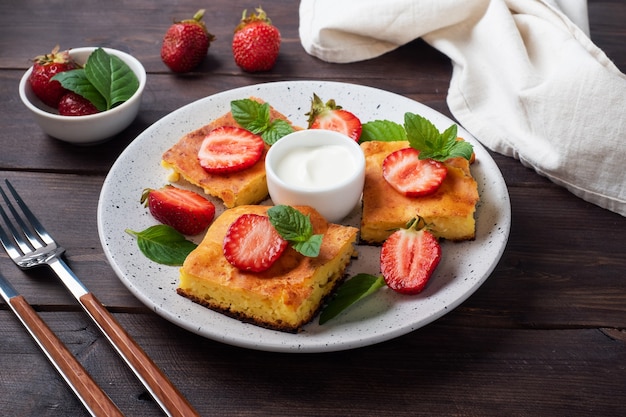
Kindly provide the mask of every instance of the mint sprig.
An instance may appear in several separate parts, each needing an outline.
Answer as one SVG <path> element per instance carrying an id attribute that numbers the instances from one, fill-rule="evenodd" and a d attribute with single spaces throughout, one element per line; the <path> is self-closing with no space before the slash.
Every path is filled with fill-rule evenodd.
<path id="1" fill-rule="evenodd" d="M 80 95 L 87 99 L 100 111 L 108 110 L 129 99 L 139 89 L 139 82 L 135 74 L 126 63 L 117 56 L 109 54 L 101 48 L 97 48 L 90 54 L 84 67 L 56 74 L 52 79 L 60 82 L 63 87 Z"/>
<path id="2" fill-rule="evenodd" d="M 158 263 L 171 266 L 178 266 L 182 265 L 185 259 L 198 245 L 188 240 L 180 233 L 170 226 L 161 224 L 153 226 L 139 232 L 128 229 L 124 230 L 131 235 L 137 238 L 137 243 L 139 248 L 144 255 L 151 260 Z"/>
<path id="3" fill-rule="evenodd" d="M 463 140 L 457 140 L 457 125 L 453 124 L 442 133 L 427 119 L 419 115 L 410 113 L 406 113 L 404 119 L 404 126 L 406 130 L 408 140 L 412 147 L 420 151 L 419 159 L 431 159 L 439 161 L 444 161 L 449 158 L 460 157 L 470 160 L 474 149 L 470 143 Z"/>
<path id="4" fill-rule="evenodd" d="M 323 309 L 319 318 L 319 324 L 322 325 L 339 314 L 346 309 L 360 300 L 374 293 L 382 287 L 386 285 L 383 277 L 362 273 L 360 273 L 343 283 L 337 290 L 327 305 Z"/>
<path id="5" fill-rule="evenodd" d="M 281 119 L 270 120 L 270 107 L 268 103 L 260 103 L 251 99 L 233 100 L 230 104 L 233 117 L 239 125 L 255 134 L 260 135 L 266 144 L 272 145 L 281 138 L 286 135 L 293 132 L 293 128 L 289 123 Z"/>
<path id="6" fill-rule="evenodd" d="M 441 133 L 429 120 L 419 115 L 407 112 L 404 116 L 404 125 L 386 120 L 377 120 L 369 122 L 363 124 L 360 141 L 409 141 L 410 146 L 420 151 L 419 158 L 443 161 L 455 157 L 462 157 L 470 161 L 473 151 L 473 147 L 469 142 L 457 139 L 458 125 L 454 124 Z"/>
<path id="7" fill-rule="evenodd" d="M 283 205 L 278 205 L 271 208 L 267 212 L 271 223 L 281 236 L 290 243 L 295 250 L 305 256 L 310 257 L 317 257 L 320 251 L 323 235 L 321 234 L 313 234 L 313 228 L 309 216 L 306 216 L 291 206 Z"/>

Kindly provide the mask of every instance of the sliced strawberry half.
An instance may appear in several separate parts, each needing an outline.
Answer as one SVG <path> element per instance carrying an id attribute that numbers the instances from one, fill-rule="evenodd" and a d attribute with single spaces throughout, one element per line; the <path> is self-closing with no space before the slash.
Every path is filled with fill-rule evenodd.
<path id="1" fill-rule="evenodd" d="M 240 171 L 250 167 L 260 160 L 265 148 L 264 140 L 261 137 L 242 128 L 230 126 L 224 126 L 212 130 L 204 139 L 200 147 L 198 154 L 198 159 L 200 164 L 206 171 L 211 173 L 222 174 Z"/>
<path id="2" fill-rule="evenodd" d="M 271 223 L 269 217 L 256 214 L 244 214 L 239 217 L 229 226 L 223 242 L 223 254 L 230 264 L 243 271 L 260 272 L 268 270 L 287 248 L 288 242 L 279 234 Z"/>
<path id="3" fill-rule="evenodd" d="M 417 294 L 424 289 L 441 259 L 441 248 L 437 239 L 433 234 L 424 228 L 418 230 L 415 225 L 419 223 L 417 220 L 406 229 L 400 229 L 396 231 L 385 240 L 381 249 L 380 260 L 382 274 L 387 285 L 395 291 L 405 294 Z"/>
<path id="4" fill-rule="evenodd" d="M 313 129 L 323 129 L 337 131 L 357 141 L 359 140 L 362 130 L 362 123 L 354 114 L 337 105 L 333 99 L 325 103 L 316 95 L 314 94 L 312 99 L 311 110 L 305 115 L 309 115 L 308 124 L 308 128 Z"/>
<path id="5" fill-rule="evenodd" d="M 212 202 L 192 191 L 178 188 L 168 185 L 160 189 L 144 189 L 141 199 L 141 202 L 149 207 L 150 212 L 155 219 L 162 223 L 172 227 L 181 233 L 187 235 L 195 235 L 200 233 L 206 229 L 213 220 L 215 213 L 215 207 Z"/>
<path id="6" fill-rule="evenodd" d="M 437 191 L 447 175 L 447 167 L 441 162 L 430 159 L 419 160 L 419 151 L 413 148 L 405 148 L 396 151 L 387 156 L 384 160 L 382 165 L 383 177 L 394 189 L 408 197 L 419 197 L 429 195 Z"/>

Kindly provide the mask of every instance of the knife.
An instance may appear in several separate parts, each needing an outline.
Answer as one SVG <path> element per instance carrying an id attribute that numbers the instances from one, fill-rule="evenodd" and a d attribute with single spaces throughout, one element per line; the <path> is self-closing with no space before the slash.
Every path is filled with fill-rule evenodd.
<path id="1" fill-rule="evenodd" d="M 62 342 L 52 331 L 30 305 L 24 297 L 18 293 L 6 279 L 0 273 L 0 294 L 7 304 L 16 315 L 47 357 L 92 416 L 99 417 L 124 417 L 122 413 L 105 392 L 96 383 L 80 363 Z"/>

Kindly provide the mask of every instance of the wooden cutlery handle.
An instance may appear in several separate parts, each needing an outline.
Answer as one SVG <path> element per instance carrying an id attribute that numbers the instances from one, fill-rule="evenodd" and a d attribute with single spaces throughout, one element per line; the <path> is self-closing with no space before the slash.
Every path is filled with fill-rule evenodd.
<path id="1" fill-rule="evenodd" d="M 84 307 L 128 364 L 143 383 L 161 403 L 161 407 L 173 417 L 187 417 L 200 416 L 178 390 L 145 352 L 129 335 L 98 299 L 89 291 L 78 299 Z"/>
<path id="2" fill-rule="evenodd" d="M 9 301 L 13 309 L 44 350 L 50 359 L 72 387 L 83 403 L 95 416 L 112 417 L 123 417 L 122 413 L 105 392 L 100 388 L 74 356 L 57 337 L 21 295 L 13 296 Z"/>

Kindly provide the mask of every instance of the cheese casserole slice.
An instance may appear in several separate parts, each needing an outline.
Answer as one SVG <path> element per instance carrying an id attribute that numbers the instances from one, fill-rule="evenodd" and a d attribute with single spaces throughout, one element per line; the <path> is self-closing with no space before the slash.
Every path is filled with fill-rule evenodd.
<path id="1" fill-rule="evenodd" d="M 242 171 L 226 174 L 214 174 L 206 172 L 200 165 L 198 159 L 198 152 L 205 136 L 212 130 L 221 126 L 234 126 L 241 127 L 235 120 L 230 111 L 210 123 L 185 135 L 175 144 L 162 155 L 162 164 L 165 168 L 174 170 L 174 174 L 170 179 L 175 182 L 181 177 L 188 182 L 203 189 L 205 193 L 221 199 L 227 208 L 248 204 L 256 204 L 268 197 L 265 168 L 265 157 L 269 147 L 267 144 L 260 160 L 251 167 Z M 286 116 L 277 111 L 270 106 L 270 120 L 281 119 L 290 123 Z M 250 98 L 259 101 L 258 99 Z"/>
<path id="2" fill-rule="evenodd" d="M 264 215 L 270 206 L 244 205 L 227 210 L 216 219 L 197 248 L 187 257 L 180 271 L 180 282 L 177 292 L 195 302 L 243 321 L 272 329 L 295 333 L 316 315 L 325 299 L 343 279 L 345 270 L 353 255 L 358 229 L 352 227 L 329 223 L 316 211 L 309 207 L 295 207 L 303 213 L 310 216 L 315 234 L 323 233 L 323 240 L 319 256 L 314 258 L 305 257 L 289 247 L 268 270 L 260 273 L 244 272 L 231 265 L 223 255 L 223 241 L 229 226 L 242 214 L 251 213 Z"/>
<path id="3" fill-rule="evenodd" d="M 361 240 L 371 243 L 381 243 L 396 229 L 404 227 L 408 221 L 418 215 L 425 219 L 431 230 L 438 237 L 456 241 L 471 240 L 475 238 L 475 223 L 474 214 L 479 198 L 477 184 L 470 172 L 470 162 L 463 158 L 452 158 L 445 162 L 448 172 L 444 181 L 435 193 L 427 196 L 412 198 L 404 196 L 389 185 L 382 175 L 382 164 L 387 155 L 397 150 L 409 147 L 409 143 L 405 141 L 388 142 L 373 141 L 361 143 L 366 159 L 366 167 L 365 182 L 362 201 Z"/>

